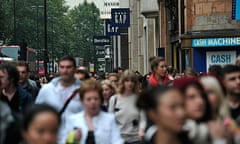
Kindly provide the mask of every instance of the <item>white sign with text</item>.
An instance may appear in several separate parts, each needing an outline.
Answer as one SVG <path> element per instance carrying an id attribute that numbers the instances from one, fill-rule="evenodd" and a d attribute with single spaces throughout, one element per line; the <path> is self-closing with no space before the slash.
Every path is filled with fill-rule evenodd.
<path id="1" fill-rule="evenodd" d="M 219 65 L 223 66 L 227 64 L 234 64 L 236 60 L 236 51 L 212 51 L 210 52 L 206 52 L 206 61 L 207 71 L 208 69 L 211 65 Z"/>
<path id="2" fill-rule="evenodd" d="M 111 19 L 111 9 L 116 8 L 120 8 L 120 0 L 103 0 L 101 1 L 100 12 L 100 18 L 103 19 Z"/>

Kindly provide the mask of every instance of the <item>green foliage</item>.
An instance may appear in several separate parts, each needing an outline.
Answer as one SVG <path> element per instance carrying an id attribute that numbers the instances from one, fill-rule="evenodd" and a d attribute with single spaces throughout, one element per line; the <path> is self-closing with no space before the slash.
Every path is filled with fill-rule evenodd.
<path id="1" fill-rule="evenodd" d="M 88 61 L 92 61 L 92 63 L 94 58 L 93 43 L 93 36 L 96 35 L 102 35 L 103 33 L 103 24 L 99 17 L 99 11 L 96 6 L 92 3 L 88 3 L 85 1 L 84 3 L 79 5 L 72 10 L 70 11 L 69 15 L 71 19 L 74 31 L 75 46 L 75 49 L 73 50 L 76 55 L 77 56 L 84 57 Z"/>
<path id="2" fill-rule="evenodd" d="M 87 3 L 86 1 L 78 6 L 71 10 L 66 5 L 64 0 L 47 0 L 47 13 L 48 19 L 47 23 L 48 37 L 48 46 L 49 54 L 50 58 L 59 58 L 64 55 L 69 54 L 78 57 L 83 57 L 88 61 L 92 61 L 94 56 L 92 39 L 94 34 L 97 35 L 103 35 L 103 23 L 99 17 L 99 11 L 96 6 L 92 3 Z M 27 42 L 28 46 L 40 50 L 44 49 L 44 10 L 43 6 L 44 0 L 16 0 L 16 38 L 15 43 L 18 44 L 23 39 Z M 13 18 L 13 0 L 0 0 L 0 40 L 4 40 L 4 44 L 10 44 L 13 40 L 14 29 Z M 41 54 L 40 52 L 40 57 L 43 58 Z M 38 35 L 38 41 L 36 40 Z"/>

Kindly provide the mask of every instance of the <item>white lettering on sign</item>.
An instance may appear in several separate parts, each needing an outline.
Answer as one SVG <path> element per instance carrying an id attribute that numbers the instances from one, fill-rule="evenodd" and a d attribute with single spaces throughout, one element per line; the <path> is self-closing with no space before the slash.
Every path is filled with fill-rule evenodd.
<path id="1" fill-rule="evenodd" d="M 108 39 L 100 39 L 94 38 L 94 43 L 109 43 L 111 41 Z"/>
<path id="2" fill-rule="evenodd" d="M 119 27 L 110 26 L 112 25 L 110 24 L 107 25 L 107 30 L 109 33 L 113 33 L 118 32 L 119 28 Z"/>
<path id="3" fill-rule="evenodd" d="M 215 38 L 199 39 L 193 39 L 192 42 L 192 46 L 195 47 L 207 47 L 222 46 L 236 46 L 240 45 L 240 37 L 234 37 L 230 38 Z"/>
<path id="4" fill-rule="evenodd" d="M 234 64 L 236 60 L 236 51 L 218 51 L 216 52 L 208 52 L 206 53 L 207 69 L 212 65 L 220 65 L 222 66 L 228 64 Z"/>
<path id="5" fill-rule="evenodd" d="M 127 20 L 127 12 L 115 12 L 114 16 L 115 14 L 115 16 L 114 20 L 115 24 L 125 24 Z"/>

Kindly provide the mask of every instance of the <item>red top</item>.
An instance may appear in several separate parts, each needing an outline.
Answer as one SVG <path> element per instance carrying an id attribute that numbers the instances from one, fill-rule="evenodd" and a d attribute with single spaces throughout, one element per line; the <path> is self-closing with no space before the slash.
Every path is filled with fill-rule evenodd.
<path id="1" fill-rule="evenodd" d="M 156 79 L 154 75 L 155 74 L 151 74 L 149 78 L 150 85 L 155 86 L 167 84 L 170 80 L 167 74 L 166 76 L 165 76 L 163 81 L 160 82 L 157 80 Z"/>

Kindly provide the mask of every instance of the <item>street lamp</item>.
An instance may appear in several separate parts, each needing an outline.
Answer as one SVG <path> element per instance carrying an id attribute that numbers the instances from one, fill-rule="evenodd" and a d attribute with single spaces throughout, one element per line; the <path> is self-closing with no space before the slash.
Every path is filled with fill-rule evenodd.
<path id="1" fill-rule="evenodd" d="M 32 6 L 32 9 L 36 9 L 37 13 L 37 15 L 36 20 L 37 18 L 36 23 L 36 32 L 37 30 L 36 34 L 37 48 L 38 50 L 39 48 L 39 31 L 38 33 L 39 27 L 39 8 L 43 8 L 43 6 L 39 5 L 36 5 Z"/>
<path id="2" fill-rule="evenodd" d="M 52 28 L 51 34 L 51 38 L 52 36 L 51 41 L 51 50 L 49 54 L 52 67 L 51 69 L 52 69 L 54 73 L 54 32 L 55 34 L 54 27 L 54 19 L 55 19 L 57 18 L 53 16 L 49 16 L 48 19 L 51 20 L 51 25 L 52 23 L 51 27 L 52 25 L 51 30 Z M 50 63 L 49 65 L 49 70 L 50 68 Z"/>
<path id="3" fill-rule="evenodd" d="M 97 71 L 97 63 L 96 52 L 96 48 L 94 44 L 93 45 L 93 52 L 94 52 L 93 56 L 94 60 L 93 59 L 94 65 L 94 69 L 96 73 Z M 95 10 L 93 10 L 93 38 L 95 35 L 95 26 L 96 14 Z"/>
<path id="4" fill-rule="evenodd" d="M 47 66 L 48 56 L 48 52 L 47 37 L 47 2 L 48 1 L 44 0 L 44 33 L 45 37 L 44 42 L 45 45 L 44 50 L 45 48 L 44 53 L 44 65 L 45 73 L 46 75 L 48 71 L 47 70 Z"/>
<path id="5" fill-rule="evenodd" d="M 35 5 L 31 7 L 33 8 L 31 9 L 36 9 L 37 13 L 37 15 L 36 20 L 37 18 L 36 23 L 37 23 L 36 26 L 36 35 L 37 49 L 37 70 L 39 73 L 39 53 L 40 55 L 39 48 L 40 50 L 39 45 L 39 31 L 38 33 L 39 27 L 39 8 L 43 8 L 43 6 L 39 5 Z"/>

